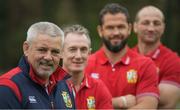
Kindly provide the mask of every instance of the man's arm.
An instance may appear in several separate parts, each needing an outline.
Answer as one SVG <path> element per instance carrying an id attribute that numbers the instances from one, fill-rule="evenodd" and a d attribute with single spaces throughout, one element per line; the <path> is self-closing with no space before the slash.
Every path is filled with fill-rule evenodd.
<path id="1" fill-rule="evenodd" d="M 134 106 L 129 109 L 157 109 L 158 103 L 158 99 L 156 97 L 152 96 L 140 96 L 142 97 L 138 97 L 137 100 L 137 104 Z"/>
<path id="2" fill-rule="evenodd" d="M 118 97 L 116 97 L 112 98 L 113 107 L 116 109 L 123 108 L 124 109 L 125 108 L 129 108 L 136 105 L 136 97 L 133 95 L 129 94 L 129 95 Z"/>
<path id="3" fill-rule="evenodd" d="M 175 108 L 177 103 L 180 98 L 180 88 L 178 88 L 178 87 L 174 85 L 168 84 L 162 83 L 164 84 L 159 84 L 160 96 L 160 102 L 158 106 L 158 108 L 163 108 L 161 109 L 166 108 Z"/>
<path id="4" fill-rule="evenodd" d="M 105 85 L 100 79 L 98 82 L 98 85 L 96 89 L 97 95 L 97 99 L 99 99 L 95 101 L 97 101 L 96 104 L 97 102 L 96 109 L 109 109 L 109 110 L 113 109 L 112 103 L 112 99 L 111 101 L 112 97 L 108 89 Z"/>
<path id="5" fill-rule="evenodd" d="M 14 92 L 8 87 L 4 86 L 0 86 L 0 109 L 20 109 L 21 108 L 20 103 Z"/>
<path id="6" fill-rule="evenodd" d="M 136 92 L 136 105 L 130 108 L 135 109 L 156 109 L 158 105 L 159 98 L 158 81 L 158 77 L 157 70 L 155 64 L 151 61 L 153 60 L 149 60 L 149 57 L 148 59 L 144 59 L 145 62 L 141 66 L 141 71 L 138 72 L 142 73 L 144 74 L 139 74 L 139 76 Z"/>

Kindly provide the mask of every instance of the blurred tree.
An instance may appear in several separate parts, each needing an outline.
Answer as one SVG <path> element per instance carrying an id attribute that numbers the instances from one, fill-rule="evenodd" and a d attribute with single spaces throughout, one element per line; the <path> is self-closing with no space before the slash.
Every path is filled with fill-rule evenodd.
<path id="1" fill-rule="evenodd" d="M 180 7 L 179 8 L 180 1 L 178 0 L 174 0 L 172 1 L 166 0 L 164 7 L 164 11 L 166 20 L 166 30 L 163 38 L 162 39 L 163 43 L 167 45 L 166 46 L 172 49 L 173 50 L 178 52 L 180 56 L 180 47 L 179 43 L 180 41 L 180 37 L 177 36 L 180 36 L 180 29 L 179 31 L 180 25 L 180 21 L 179 23 L 180 15 L 180 11 L 179 13 Z"/>
<path id="2" fill-rule="evenodd" d="M 180 1 L 178 0 L 122 0 L 77 0 L 22 0 L 0 0 L 0 4 L 1 8 L 0 13 L 0 30 L 1 34 L 0 41 L 0 73 L 2 70 L 4 71 L 17 65 L 18 61 L 22 54 L 22 44 L 26 37 L 26 32 L 30 25 L 36 22 L 41 21 L 49 21 L 55 23 L 61 27 L 67 24 L 74 24 L 78 23 L 84 25 L 90 31 L 90 35 L 92 40 L 92 47 L 95 52 L 101 45 L 101 41 L 97 33 L 97 29 L 96 28 L 99 22 L 98 20 L 99 12 L 104 5 L 108 3 L 115 2 L 127 7 L 131 16 L 131 21 L 133 21 L 135 15 L 138 10 L 142 7 L 146 5 L 152 5 L 156 6 L 161 9 L 164 13 L 166 18 L 166 30 L 162 40 L 164 44 L 176 51 L 180 54 L 180 45 L 178 44 L 180 41 L 180 29 L 179 31 L 180 21 L 179 23 L 180 15 L 179 13 L 180 7 L 179 8 Z M 136 34 L 132 33 L 128 43 L 131 47 L 136 44 Z"/>

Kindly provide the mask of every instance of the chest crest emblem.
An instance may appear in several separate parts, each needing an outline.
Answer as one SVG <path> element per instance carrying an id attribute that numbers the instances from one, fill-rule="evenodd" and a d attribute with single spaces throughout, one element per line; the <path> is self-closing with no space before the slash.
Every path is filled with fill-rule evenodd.
<path id="1" fill-rule="evenodd" d="M 137 77 L 138 79 L 137 72 L 137 71 L 133 69 L 129 69 L 131 70 L 127 71 L 126 78 L 127 78 L 127 82 L 133 84 L 137 82 Z"/>
<path id="2" fill-rule="evenodd" d="M 71 108 L 72 108 L 72 104 L 71 99 L 69 95 L 66 91 L 62 91 L 62 94 L 61 94 L 65 103 L 66 107 Z"/>
<path id="3" fill-rule="evenodd" d="M 94 96 L 89 96 L 87 99 L 87 106 L 88 110 L 95 110 L 95 100 Z"/>

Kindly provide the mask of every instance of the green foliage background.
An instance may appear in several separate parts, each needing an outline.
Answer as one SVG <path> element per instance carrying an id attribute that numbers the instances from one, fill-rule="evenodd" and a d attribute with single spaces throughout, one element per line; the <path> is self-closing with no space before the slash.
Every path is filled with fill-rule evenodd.
<path id="1" fill-rule="evenodd" d="M 180 0 L 0 0 L 0 30 L 1 34 L 0 41 L 0 73 L 4 72 L 11 68 L 16 66 L 19 60 L 23 53 L 22 48 L 23 41 L 26 39 L 26 33 L 29 26 L 34 23 L 40 21 L 48 21 L 53 22 L 62 27 L 68 24 L 74 24 L 78 23 L 85 26 L 88 30 L 89 29 L 92 42 L 93 51 L 95 51 L 101 46 L 100 40 L 97 33 L 96 28 L 98 24 L 98 15 L 100 10 L 105 4 L 115 2 L 127 7 L 131 16 L 131 20 L 133 21 L 136 12 L 143 6 L 148 5 L 152 5 L 156 6 L 161 9 L 164 13 L 166 18 L 166 30 L 162 40 L 164 44 L 180 54 L 180 44 L 179 46 L 180 38 L 180 24 L 179 20 L 180 18 L 180 14 L 179 12 L 180 8 L 178 5 L 180 4 Z M 132 33 L 129 42 L 130 47 L 136 44 L 136 37 L 134 33 Z"/>

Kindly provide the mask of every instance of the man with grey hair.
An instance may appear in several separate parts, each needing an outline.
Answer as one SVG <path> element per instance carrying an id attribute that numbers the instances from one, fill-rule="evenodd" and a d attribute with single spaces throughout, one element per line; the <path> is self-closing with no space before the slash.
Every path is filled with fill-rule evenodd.
<path id="1" fill-rule="evenodd" d="M 69 78 L 66 72 L 61 68 L 59 66 L 61 50 L 63 44 L 64 38 L 64 34 L 62 30 L 56 25 L 52 23 L 48 22 L 39 22 L 32 25 L 29 29 L 27 33 L 27 38 L 23 45 L 23 49 L 24 55 L 20 60 L 19 65 L 15 68 L 9 71 L 0 77 L 0 109 L 70 109 L 74 108 L 73 96 L 66 83 L 66 79 Z"/>
<path id="2" fill-rule="evenodd" d="M 159 77 L 159 81 L 160 99 L 159 103 L 158 108 L 175 108 L 177 103 L 180 96 L 180 68 L 179 70 L 180 64 L 180 60 L 178 55 L 174 52 L 163 45 L 160 40 L 163 35 L 165 27 L 165 19 L 163 14 L 161 10 L 154 6 L 146 6 L 144 7 L 138 11 L 134 24 L 134 32 L 137 34 L 138 42 L 137 46 L 133 48 L 135 51 L 141 54 L 150 58 L 155 62 L 157 69 Z"/>
<path id="3" fill-rule="evenodd" d="M 65 37 L 64 45 L 62 51 L 63 67 L 72 77 L 68 79 L 68 83 L 72 89 L 74 94 L 73 94 L 75 98 L 76 104 L 77 109 L 112 109 L 112 100 L 111 102 L 112 97 L 110 93 L 107 88 L 101 80 L 94 79 L 88 76 L 84 71 L 85 67 L 87 63 L 87 60 L 91 50 L 91 43 L 88 31 L 86 28 L 80 25 L 71 25 L 73 26 L 69 26 L 64 29 Z"/>

